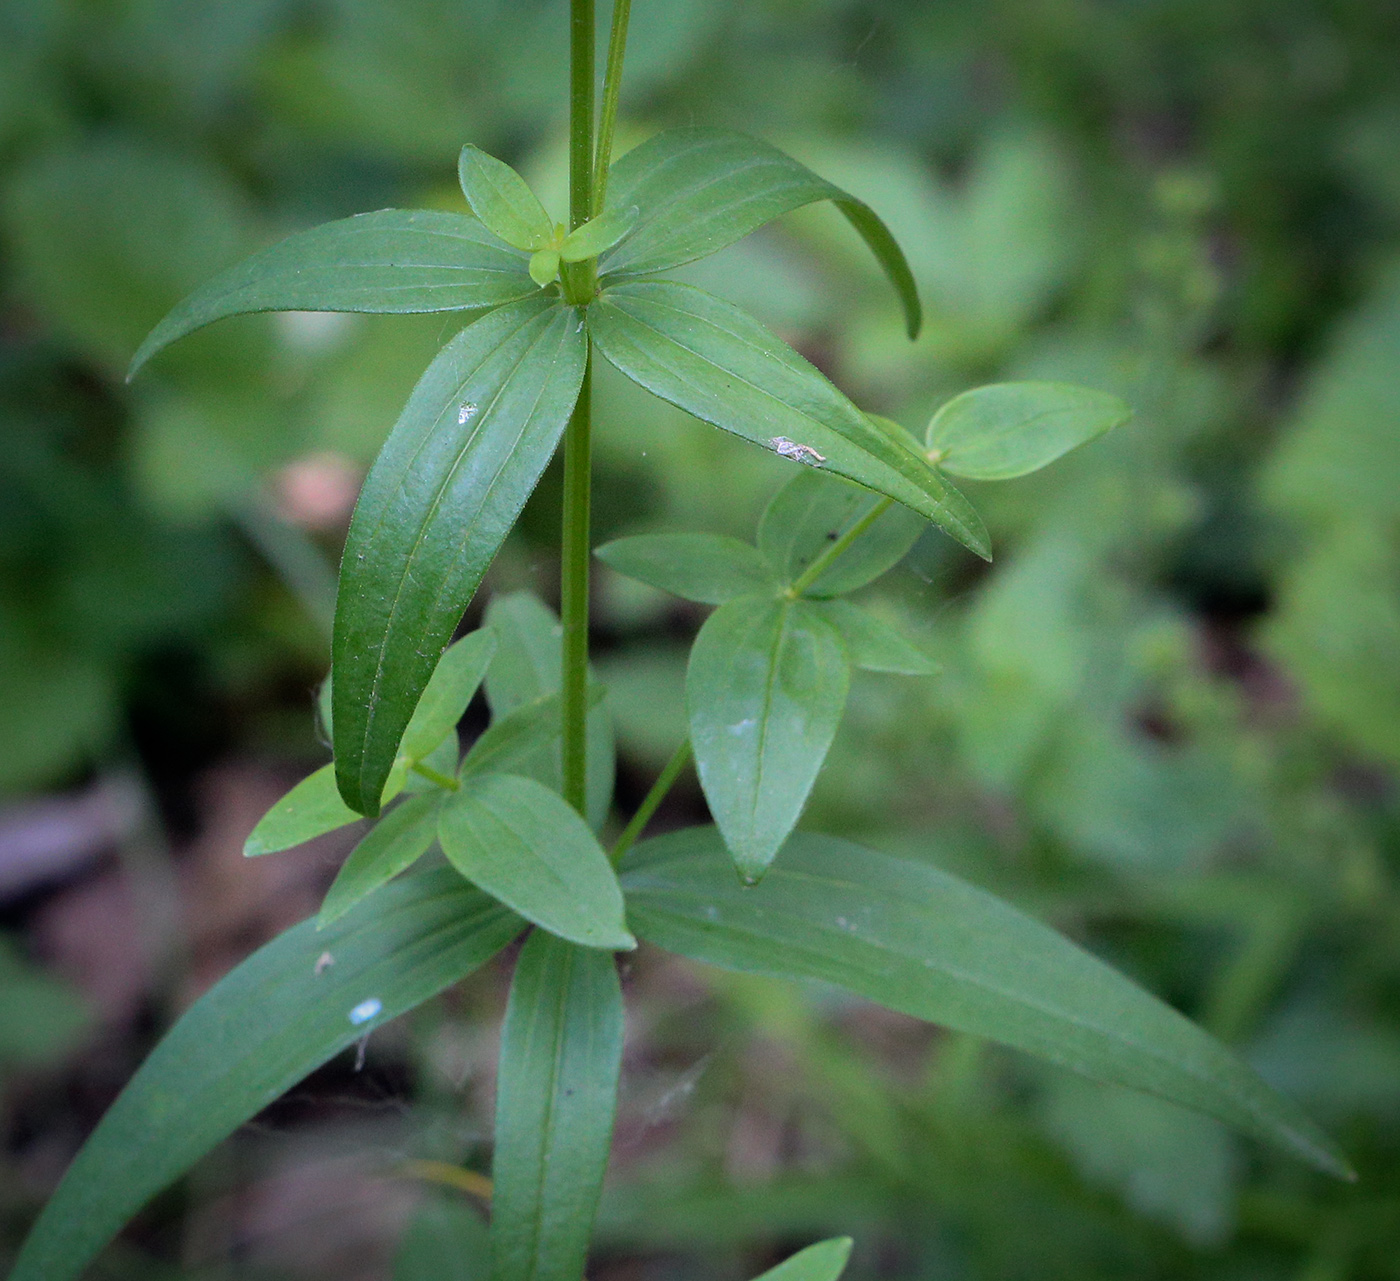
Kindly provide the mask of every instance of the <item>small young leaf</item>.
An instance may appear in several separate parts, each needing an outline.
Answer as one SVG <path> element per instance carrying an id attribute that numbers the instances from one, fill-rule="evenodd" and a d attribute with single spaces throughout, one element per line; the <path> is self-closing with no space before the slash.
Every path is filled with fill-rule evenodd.
<path id="1" fill-rule="evenodd" d="M 621 157 L 611 170 L 608 207 L 638 206 L 642 213 L 632 235 L 601 264 L 612 280 L 657 273 L 712 254 L 781 215 L 819 200 L 832 200 L 862 236 L 891 281 L 901 301 L 910 338 L 919 334 L 921 311 L 915 282 L 899 245 L 871 208 L 767 143 L 739 133 L 714 128 L 684 128 L 662 132 Z"/>
<path id="2" fill-rule="evenodd" d="M 741 309 L 694 288 L 666 281 L 646 281 L 607 287 L 588 309 L 589 331 L 602 354 L 632 381 L 701 419 L 779 453 L 844 476 L 907 505 L 986 559 L 991 549 L 983 523 L 966 499 L 923 459 L 892 441 L 810 364 Z"/>
<path id="3" fill-rule="evenodd" d="M 347 805 L 371 816 L 413 711 L 472 594 L 552 455 L 576 401 L 586 361 L 586 340 L 577 310 L 538 295 L 492 312 L 465 329 L 442 350 L 420 380 L 362 489 L 343 554 L 333 642 L 335 746 L 338 784 Z"/>
<path id="4" fill-rule="evenodd" d="M 631 920 L 642 937 L 674 952 L 721 967 L 832 982 L 898 1011 L 1025 1050 L 1090 1077 L 1129 1086 L 1200 1111 L 1280 1146 L 1330 1174 L 1348 1175 L 1346 1161 L 1295 1105 L 1274 1092 L 1236 1055 L 1178 1013 L 1057 933 L 994 897 L 927 864 L 894 858 L 833 837 L 797 832 L 762 885 L 745 890 L 729 875 L 723 843 L 712 828 L 695 828 L 642 843 L 625 859 L 623 878 Z"/>
<path id="5" fill-rule="evenodd" d="M 491 1281 L 578 1281 L 582 1276 L 612 1136 L 624 1032 L 623 1002 L 614 959 L 606 953 L 576 946 L 538 930 L 528 938 L 517 962 L 503 1027 L 497 1089 L 491 1235 Z"/>
<path id="6" fill-rule="evenodd" d="M 462 875 L 546 930 L 584 946 L 614 950 L 630 950 L 636 943 L 625 927 L 622 897 L 609 859 L 586 823 L 560 796 L 534 780 L 506 774 L 473 776 L 442 802 L 438 836 L 444 853 Z"/>
<path id="7" fill-rule="evenodd" d="M 694 643 L 686 675 L 686 702 L 698 773 L 708 803 L 742 876 L 752 883 L 763 875 L 800 815 L 839 724 L 849 685 L 848 661 L 840 637 L 822 617 L 801 602 L 747 596 L 720 606 L 703 625 Z"/>
<path id="8" fill-rule="evenodd" d="M 30 1233 L 8 1281 L 74 1281 L 108 1241 L 149 1199 L 176 1180 L 217 1144 L 308 1074 L 371 1030 L 417 1006 L 480 967 L 521 932 L 521 919 L 469 886 L 448 868 L 398 881 L 324 932 L 305 921 L 257 951 L 193 1003 L 149 1056 L 88 1139 Z M 376 1012 L 369 1021 L 356 1022 L 350 1014 L 370 1002 Z"/>
<path id="9" fill-rule="evenodd" d="M 443 792 L 435 789 L 428 794 L 409 798 L 383 816 L 350 854 L 327 893 L 317 919 L 317 929 L 323 929 L 342 916 L 366 896 L 404 871 L 426 853 L 436 838 L 438 813 Z"/>
<path id="10" fill-rule="evenodd" d="M 572 263 L 595 257 L 612 248 L 625 238 L 637 223 L 640 210 L 635 205 L 624 208 L 612 208 L 569 233 L 562 243 L 559 252 L 563 261 Z"/>
<path id="11" fill-rule="evenodd" d="M 163 347 L 216 320 L 240 314 L 287 310 L 387 313 L 409 313 L 487 309 L 533 295 L 524 255 L 503 246 L 473 218 L 447 212 L 384 210 L 328 223 L 291 236 L 215 277 L 172 310 L 141 344 L 129 367 L 128 380 Z"/>
<path id="12" fill-rule="evenodd" d="M 888 623 L 865 609 L 843 600 L 810 602 L 808 607 L 817 611 L 842 637 L 850 662 L 855 666 L 871 671 L 910 675 L 931 675 L 938 670 L 937 664 Z"/>
<path id="13" fill-rule="evenodd" d="M 793 582 L 821 555 L 869 514 L 881 500 L 865 489 L 821 472 L 803 471 L 794 476 L 770 501 L 760 521 L 757 546 L 785 582 Z M 802 594 L 819 598 L 839 595 L 856 590 L 888 571 L 907 554 L 926 527 L 926 522 L 903 505 L 892 505 L 875 519 Z"/>
<path id="14" fill-rule="evenodd" d="M 1116 396 L 1074 385 L 1044 382 L 1022 382 L 986 385 L 960 394 L 941 407 L 927 426 L 927 443 L 938 466 L 950 473 L 972 479 L 990 481 L 1012 479 L 1042 468 L 1072 449 L 1125 422 L 1132 414 L 1127 405 Z"/>
<path id="15" fill-rule="evenodd" d="M 557 748 L 562 732 L 561 700 L 557 692 L 526 704 L 495 720 L 474 743 L 461 764 L 459 777 L 463 780 L 482 773 L 512 773 L 530 776 L 528 767 L 531 762 Z M 590 710 L 598 705 L 606 695 L 604 686 L 591 682 L 588 689 L 588 703 Z"/>
<path id="16" fill-rule="evenodd" d="M 472 211 L 485 227 L 508 244 L 518 249 L 533 252 L 550 246 L 554 238 L 553 226 L 546 212 L 523 178 L 510 166 L 472 145 L 463 146 L 459 161 L 459 178 L 462 190 Z"/>
<path id="17" fill-rule="evenodd" d="M 616 540 L 596 548 L 594 554 L 616 572 L 695 602 L 717 605 L 742 595 L 776 591 L 779 584 L 768 563 L 751 545 L 727 536 L 698 533 L 640 535 Z"/>
<path id="18" fill-rule="evenodd" d="M 246 839 L 243 852 L 247 858 L 283 851 L 360 820 L 361 816 L 345 805 L 336 788 L 333 762 L 318 769 L 295 786 L 266 813 Z"/>
<path id="19" fill-rule="evenodd" d="M 456 726 L 483 679 L 498 646 L 495 634 L 488 628 L 481 628 L 451 645 L 444 653 L 424 690 L 403 737 L 399 753 L 414 761 L 422 760 L 439 745 Z"/>
<path id="20" fill-rule="evenodd" d="M 501 718 L 560 689 L 562 666 L 562 626 L 555 614 L 536 597 L 525 591 L 494 597 L 486 609 L 486 622 L 495 628 L 502 642 L 486 678 L 486 694 L 494 718 Z M 587 726 L 587 809 L 589 824 L 596 830 L 601 828 L 610 808 L 615 775 L 615 749 L 611 715 L 605 702 L 591 700 Z M 553 733 L 534 754 L 494 768 L 535 778 L 553 791 L 563 790 L 560 743 Z"/>
<path id="21" fill-rule="evenodd" d="M 837 1281 L 847 1265 L 853 1245 L 851 1237 L 840 1237 L 820 1242 L 806 1248 L 760 1275 L 755 1281 Z"/>
<path id="22" fill-rule="evenodd" d="M 551 248 L 545 248 L 534 253 L 530 259 L 528 268 L 530 276 L 540 288 L 545 288 L 556 280 L 559 274 L 561 258 L 559 251 Z"/>

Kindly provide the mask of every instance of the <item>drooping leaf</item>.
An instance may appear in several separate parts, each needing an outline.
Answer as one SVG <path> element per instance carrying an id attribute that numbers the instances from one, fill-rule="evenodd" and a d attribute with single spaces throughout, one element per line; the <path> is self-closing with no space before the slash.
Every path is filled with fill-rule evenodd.
<path id="1" fill-rule="evenodd" d="M 586 358 L 586 341 L 578 312 L 546 297 L 535 297 L 494 311 L 469 326 L 446 346 L 421 378 L 363 488 L 350 529 L 342 562 L 333 642 L 335 743 L 338 784 L 348 806 L 371 815 L 411 714 L 468 602 L 555 449 L 579 392 Z"/>
<path id="2" fill-rule="evenodd" d="M 436 838 L 438 812 L 443 793 L 435 787 L 429 794 L 409 798 L 385 814 L 351 852 L 328 891 L 317 919 L 317 929 L 323 929 L 338 919 L 373 891 L 399 875 L 426 853 Z"/>
<path id="3" fill-rule="evenodd" d="M 624 1032 L 622 997 L 613 956 L 577 946 L 538 930 L 527 941 L 518 959 L 503 1028 L 496 1111 L 491 1240 L 491 1281 L 577 1281 L 582 1275 L 611 1141 Z"/>
<path id="4" fill-rule="evenodd" d="M 938 670 L 937 664 L 907 639 L 893 626 L 869 611 L 844 600 L 809 602 L 807 607 L 818 612 L 841 635 L 851 664 L 870 671 L 910 675 L 930 675 Z"/>
<path id="5" fill-rule="evenodd" d="M 731 537 L 701 533 L 679 533 L 635 536 L 612 541 L 595 549 L 595 555 L 617 572 L 691 601 L 718 605 L 741 595 L 776 591 L 779 584 L 768 563 L 753 546 Z"/>
<path id="6" fill-rule="evenodd" d="M 840 1237 L 820 1242 L 808 1247 L 761 1274 L 755 1281 L 837 1281 L 847 1264 L 853 1245 L 852 1238 Z"/>
<path id="7" fill-rule="evenodd" d="M 670 130 L 657 135 L 621 157 L 613 167 L 609 179 L 608 208 L 640 207 L 641 215 L 630 237 L 599 265 L 610 279 L 617 280 L 666 270 L 717 252 L 778 216 L 819 200 L 832 200 L 865 240 L 898 293 L 911 339 L 919 333 L 921 313 L 917 289 L 903 253 L 879 217 L 863 202 L 824 180 L 771 145 L 737 132 L 702 127 Z"/>
<path id="8" fill-rule="evenodd" d="M 553 226 L 546 212 L 523 178 L 510 166 L 469 143 L 461 150 L 458 169 L 460 185 L 472 211 L 486 228 L 508 244 L 520 250 L 532 252 L 547 248 L 553 240 Z"/>
<path id="9" fill-rule="evenodd" d="M 703 625 L 694 643 L 686 675 L 687 710 L 698 772 L 707 801 L 742 876 L 752 882 L 762 876 L 800 815 L 839 724 L 848 692 L 849 668 L 842 640 L 824 619 L 799 601 L 746 596 L 719 607 Z"/>
<path id="10" fill-rule="evenodd" d="M 599 255 L 615 246 L 628 235 L 638 220 L 639 209 L 634 205 L 626 208 L 612 208 L 573 230 L 562 242 L 559 249 L 561 259 L 565 262 L 578 262 Z"/>
<path id="11" fill-rule="evenodd" d="M 555 748 L 562 734 L 561 700 L 557 692 L 523 705 L 496 719 L 473 744 L 461 763 L 460 778 L 464 780 L 476 774 L 487 773 L 522 773 L 528 776 L 529 763 Z M 588 690 L 590 709 L 597 706 L 606 695 L 601 684 L 591 683 Z"/>
<path id="12" fill-rule="evenodd" d="M 445 651 L 424 690 L 403 737 L 400 753 L 412 760 L 421 760 L 441 744 L 455 728 L 484 677 L 497 647 L 496 635 L 488 628 L 482 628 L 454 643 Z"/>
<path id="13" fill-rule="evenodd" d="M 910 506 L 985 559 L 991 554 L 986 532 L 971 504 L 927 462 L 894 442 L 805 360 L 745 312 L 698 289 L 666 281 L 625 283 L 605 290 L 588 309 L 589 330 L 603 355 L 634 382 L 695 416 L 774 451 L 846 477 Z"/>
<path id="14" fill-rule="evenodd" d="M 829 981 L 901 1012 L 1010 1045 L 1100 1080 L 1123 1084 L 1203 1112 L 1282 1147 L 1328 1173 L 1347 1175 L 1347 1162 L 1296 1106 L 1275 1093 L 1235 1054 L 1174 1010 L 1052 930 L 994 897 L 927 864 L 893 858 L 836 838 L 797 832 L 761 886 L 745 890 L 729 874 L 723 844 L 715 829 L 695 828 L 642 843 L 623 863 L 630 919 L 641 937 L 675 952 L 721 967 Z"/>
<path id="15" fill-rule="evenodd" d="M 213 1147 L 313 1070 L 371 1030 L 413 1008 L 479 967 L 520 932 L 521 919 L 466 884 L 453 871 L 443 869 L 395 883 L 326 930 L 318 932 L 311 920 L 294 927 L 244 961 L 189 1008 L 143 1064 L 79 1153 L 25 1243 L 9 1281 L 73 1281 L 126 1221 Z"/>
<path id="16" fill-rule="evenodd" d="M 770 501 L 759 523 L 758 548 L 787 583 L 795 581 L 814 561 L 870 514 L 880 498 L 839 478 L 807 470 L 794 476 Z M 840 595 L 858 589 L 888 571 L 908 553 L 926 526 L 920 517 L 902 505 L 889 505 L 803 593 L 818 598 Z"/>
<path id="17" fill-rule="evenodd" d="M 1004 480 L 1022 476 L 1046 466 L 1070 450 L 1127 421 L 1132 412 L 1118 396 L 1075 385 L 1045 382 L 1021 382 L 988 385 L 967 391 L 944 404 L 932 418 L 927 428 L 927 443 L 939 467 L 953 474 L 977 480 Z"/>
<path id="18" fill-rule="evenodd" d="M 486 694 L 494 718 L 506 717 L 523 706 L 560 690 L 562 670 L 562 626 L 555 614 L 530 592 L 518 592 L 492 598 L 486 613 L 486 621 L 497 630 L 502 642 L 486 678 Z M 611 715 L 605 702 L 591 702 L 587 725 L 587 812 L 590 825 L 597 831 L 606 819 L 611 802 L 615 773 L 615 750 Z M 535 778 L 557 792 L 562 790 L 561 750 L 557 735 L 552 732 L 536 754 L 494 768 Z"/>
<path id="19" fill-rule="evenodd" d="M 291 236 L 215 277 L 172 310 L 143 342 L 131 362 L 128 379 L 163 347 L 214 321 L 239 314 L 288 310 L 400 313 L 487 309 L 527 297 L 537 292 L 528 275 L 526 257 L 501 244 L 473 218 L 447 212 L 384 210 L 328 223 Z"/>
<path id="20" fill-rule="evenodd" d="M 530 920 L 562 938 L 593 948 L 628 950 L 636 943 L 625 927 L 622 897 L 610 861 L 587 824 L 560 796 L 534 780 L 506 774 L 486 774 L 464 779 L 460 790 L 443 800 L 437 836 L 445 854 L 462 875 Z"/>
<path id="21" fill-rule="evenodd" d="M 243 852 L 247 858 L 283 851 L 359 820 L 361 816 L 344 804 L 336 787 L 334 764 L 330 763 L 320 768 L 296 785 L 264 815 L 246 839 Z"/>

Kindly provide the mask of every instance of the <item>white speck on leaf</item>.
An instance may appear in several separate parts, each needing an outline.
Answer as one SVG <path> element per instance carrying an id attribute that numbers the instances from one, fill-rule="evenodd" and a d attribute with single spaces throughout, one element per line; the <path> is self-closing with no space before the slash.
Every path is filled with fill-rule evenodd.
<path id="1" fill-rule="evenodd" d="M 326 970 L 335 964 L 335 959 L 329 951 L 325 951 L 318 958 L 314 965 L 314 974 L 318 977 L 323 974 Z"/>
<path id="2" fill-rule="evenodd" d="M 740 736 L 750 731 L 756 724 L 756 718 L 746 718 L 729 727 L 729 732 L 733 735 Z"/>
<path id="3" fill-rule="evenodd" d="M 464 403 L 459 411 L 457 420 L 460 425 L 464 425 L 477 413 L 478 407 L 475 403 L 471 402 Z"/>
<path id="4" fill-rule="evenodd" d="M 374 1018 L 383 1010 L 382 1001 L 378 998 L 371 997 L 356 1005 L 349 1013 L 348 1017 L 352 1025 L 359 1026 Z"/>
<path id="5" fill-rule="evenodd" d="M 769 444 L 772 449 L 781 456 L 811 465 L 817 465 L 825 462 L 827 458 L 808 445 L 793 441 L 786 437 L 780 436 L 770 439 Z"/>

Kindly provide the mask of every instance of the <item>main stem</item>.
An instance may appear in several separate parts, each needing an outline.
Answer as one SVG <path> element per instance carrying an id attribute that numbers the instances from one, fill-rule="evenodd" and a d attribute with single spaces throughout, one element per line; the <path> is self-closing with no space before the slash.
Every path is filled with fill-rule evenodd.
<path id="1" fill-rule="evenodd" d="M 586 746 L 591 474 L 591 345 L 578 400 L 565 433 L 561 563 L 562 673 L 562 765 L 564 798 L 581 814 L 586 814 L 587 755 Z M 592 217 L 593 118 L 594 114 L 594 0 L 571 0 L 570 37 L 570 224 L 575 229 Z"/>

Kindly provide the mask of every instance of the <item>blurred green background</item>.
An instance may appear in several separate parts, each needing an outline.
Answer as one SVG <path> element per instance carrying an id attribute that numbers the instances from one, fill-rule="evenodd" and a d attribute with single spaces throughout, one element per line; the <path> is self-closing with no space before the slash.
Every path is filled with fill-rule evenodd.
<path id="1" fill-rule="evenodd" d="M 867 596 L 941 657 L 944 674 L 928 682 L 863 674 L 805 822 L 948 867 L 1045 917 L 1231 1042 L 1342 1140 L 1362 1179 L 1334 1185 L 1192 1116 L 831 995 L 709 973 L 643 951 L 628 974 L 631 1018 L 622 1114 L 595 1276 L 738 1281 L 820 1235 L 858 1236 L 850 1277 L 974 1281 L 1128 1278 L 1323 1281 L 1400 1277 L 1400 5 L 1367 0 L 635 0 L 622 143 L 669 124 L 718 123 L 765 136 L 870 202 L 894 227 L 918 275 L 930 323 L 912 346 L 871 258 L 829 209 L 803 212 L 688 271 L 690 279 L 752 309 L 859 400 L 917 429 L 949 394 L 1000 377 L 1069 379 L 1123 394 L 1137 411 L 1132 423 L 1027 481 L 975 490 L 999 551 L 988 569 L 933 531 Z M 310 695 L 324 673 L 336 558 L 358 480 L 452 318 L 282 316 L 226 322 L 174 348 L 129 387 L 123 368 L 143 334 L 181 295 L 242 254 L 314 222 L 390 205 L 462 209 L 455 154 L 467 139 L 517 164 L 563 213 L 563 0 L 0 0 L 0 1127 L 0 1266 L 93 1121 L 180 1005 L 264 938 L 313 910 L 345 843 L 244 865 L 237 849 L 263 808 L 324 752 L 315 738 Z M 482 1278 L 468 1195 L 413 1158 L 488 1168 L 494 1038 L 508 970 L 497 967 L 317 1077 L 235 1138 L 147 1213 L 97 1272 L 113 1278 Z M 598 392 L 596 536 L 677 527 L 746 536 L 790 465 L 689 419 L 603 372 Z M 633 806 L 681 735 L 684 650 L 703 614 L 598 569 L 596 658 L 618 721 L 621 805 Z M 532 587 L 553 602 L 558 479 L 548 474 L 482 593 Z M 671 825 L 704 818 L 693 779 L 661 815 Z"/>

